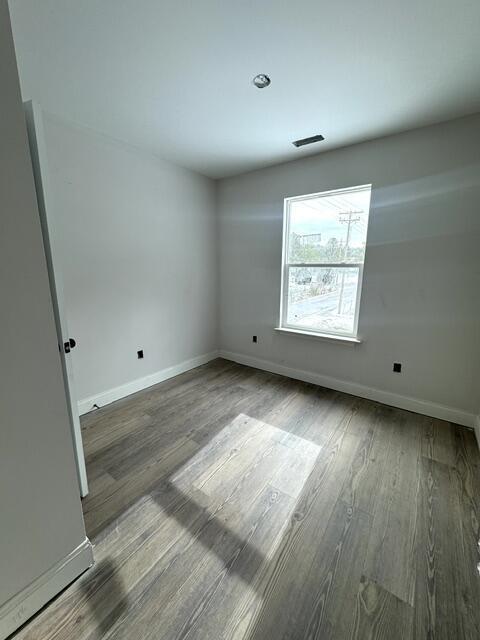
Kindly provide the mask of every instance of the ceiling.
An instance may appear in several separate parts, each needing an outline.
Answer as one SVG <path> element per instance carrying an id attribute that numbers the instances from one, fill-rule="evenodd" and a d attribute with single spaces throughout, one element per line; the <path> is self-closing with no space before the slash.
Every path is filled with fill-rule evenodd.
<path id="1" fill-rule="evenodd" d="M 368 139 L 480 111 L 480 1 L 471 0 L 224 0 L 9 0 L 24 100 L 34 98 L 47 110 L 214 178 L 227 176 Z M 326 140 L 298 150 L 290 142 L 321 132 Z M 266 90 L 253 87 L 252 77 L 266 72 L 273 82 Z"/>

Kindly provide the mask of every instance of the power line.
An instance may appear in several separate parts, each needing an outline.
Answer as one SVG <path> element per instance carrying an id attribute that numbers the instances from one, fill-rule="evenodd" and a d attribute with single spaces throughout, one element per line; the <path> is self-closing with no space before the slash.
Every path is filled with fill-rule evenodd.
<path id="1" fill-rule="evenodd" d="M 350 238 L 350 234 L 351 226 L 355 224 L 361 220 L 361 216 L 356 214 L 362 213 L 362 211 L 351 211 L 347 213 L 343 213 L 339 214 L 339 222 L 342 224 L 347 224 L 347 232 L 344 251 L 344 260 L 346 263 L 348 256 L 348 246 Z M 341 285 L 339 299 L 338 310 L 338 314 L 341 314 L 341 311 L 343 302 L 344 290 L 345 270 L 343 267 L 342 274 Z M 342 216 L 347 216 L 343 218 Z"/>

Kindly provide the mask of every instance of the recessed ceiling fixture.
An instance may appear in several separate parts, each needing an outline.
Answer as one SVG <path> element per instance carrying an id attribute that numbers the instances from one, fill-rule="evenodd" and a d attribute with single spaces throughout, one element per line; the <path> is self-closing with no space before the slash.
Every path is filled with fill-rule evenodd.
<path id="1" fill-rule="evenodd" d="M 294 146 L 299 147 L 307 145 L 324 140 L 324 138 L 322 135 L 318 134 L 307 138 L 297 140 L 292 143 Z"/>
<path id="2" fill-rule="evenodd" d="M 253 79 L 253 84 L 258 88 L 264 88 L 269 86 L 271 82 L 271 81 L 268 75 L 264 74 L 257 74 Z"/>

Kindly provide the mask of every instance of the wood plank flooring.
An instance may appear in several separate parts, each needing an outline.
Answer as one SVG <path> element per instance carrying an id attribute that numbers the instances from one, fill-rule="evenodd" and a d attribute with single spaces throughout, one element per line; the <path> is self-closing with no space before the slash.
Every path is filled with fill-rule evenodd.
<path id="1" fill-rule="evenodd" d="M 91 494 L 83 502 L 87 531 L 95 547 L 96 565 L 51 603 L 17 634 L 17 640 L 211 640 L 480 639 L 480 577 L 477 572 L 479 531 L 480 457 L 472 430 L 224 361 L 217 360 L 83 417 L 82 424 Z"/>

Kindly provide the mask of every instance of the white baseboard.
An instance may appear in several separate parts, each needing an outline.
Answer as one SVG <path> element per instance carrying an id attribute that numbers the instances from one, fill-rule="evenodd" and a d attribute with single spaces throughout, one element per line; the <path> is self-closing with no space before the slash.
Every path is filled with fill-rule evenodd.
<path id="1" fill-rule="evenodd" d="M 5 603 L 0 609 L 0 640 L 4 640 L 17 629 L 61 591 L 85 571 L 94 564 L 91 542 L 86 538 L 80 545 L 43 575 L 38 578 L 30 585 Z"/>
<path id="2" fill-rule="evenodd" d="M 392 406 L 466 426 L 471 428 L 475 427 L 476 416 L 472 414 L 459 409 L 378 389 L 308 371 L 293 368 L 267 360 L 257 358 L 252 356 L 220 350 L 219 357 L 249 366 L 332 389 L 375 401 Z M 476 434 L 480 441 L 480 425 Z"/>
<path id="3" fill-rule="evenodd" d="M 120 386 L 104 391 L 84 399 L 78 401 L 78 410 L 80 415 L 87 413 L 93 409 L 95 404 L 100 407 L 125 397 L 133 393 L 137 392 L 194 368 L 202 365 L 218 357 L 218 351 L 212 351 L 212 352 L 195 357 L 141 378 L 136 379 Z"/>

